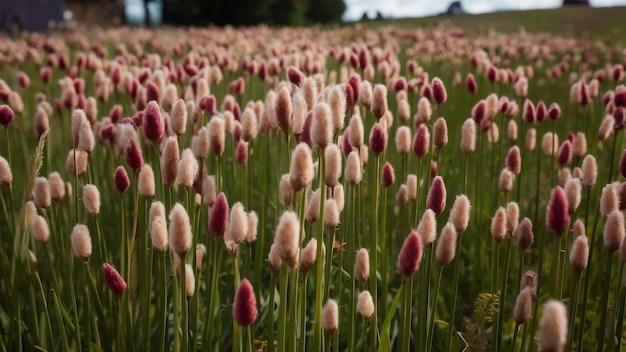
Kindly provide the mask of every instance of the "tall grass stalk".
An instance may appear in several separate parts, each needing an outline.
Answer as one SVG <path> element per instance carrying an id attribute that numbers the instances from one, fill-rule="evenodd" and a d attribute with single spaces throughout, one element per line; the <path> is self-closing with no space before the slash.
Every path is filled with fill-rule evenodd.
<path id="1" fill-rule="evenodd" d="M 600 351 L 604 350 L 606 328 L 608 308 L 608 302 L 610 290 L 611 278 L 613 256 L 613 252 L 611 252 L 606 255 L 605 269 L 604 286 L 602 293 L 601 302 L 599 308 L 601 311 L 600 325 L 597 331 L 597 341 L 596 350 Z M 612 338 L 612 334 L 608 335 Z M 609 345 L 611 344 L 609 341 Z"/>
<path id="2" fill-rule="evenodd" d="M 369 235 L 370 244 L 369 251 L 371 259 L 370 270 L 370 291 L 374 303 L 377 308 L 375 312 L 372 316 L 372 327 L 377 327 L 378 323 L 378 315 L 380 311 L 381 304 L 378 300 L 378 282 L 377 278 L 378 258 L 378 251 L 377 247 L 378 235 L 378 210 L 380 174 L 380 159 L 378 155 L 376 155 L 374 161 L 374 178 L 373 191 L 372 224 L 372 228 Z M 375 328 L 370 330 L 371 338 L 370 344 L 372 349 L 376 348 L 376 343 L 377 337 Z"/>
<path id="3" fill-rule="evenodd" d="M 324 150 L 321 148 L 319 156 L 319 182 L 320 198 L 318 222 L 317 235 L 316 273 L 316 295 L 315 308 L 314 331 L 314 338 L 315 348 L 318 350 L 322 349 L 323 344 L 322 325 L 322 301 L 324 294 L 323 287 L 324 279 L 323 275 L 324 259 L 323 253 L 324 227 L 324 207 L 326 196 L 326 188 L 324 181 L 325 169 Z"/>

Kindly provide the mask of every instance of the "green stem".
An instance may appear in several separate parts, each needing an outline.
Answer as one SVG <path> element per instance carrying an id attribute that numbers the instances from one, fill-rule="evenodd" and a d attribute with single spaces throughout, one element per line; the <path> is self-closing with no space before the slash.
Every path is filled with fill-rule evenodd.
<path id="1" fill-rule="evenodd" d="M 606 257 L 604 284 L 604 289 L 602 292 L 602 300 L 600 306 L 599 306 L 602 311 L 601 316 L 600 325 L 597 332 L 597 344 L 596 351 L 602 351 L 604 348 L 607 315 L 608 305 L 608 298 L 610 289 L 612 266 L 613 252 L 609 252 Z"/>
<path id="2" fill-rule="evenodd" d="M 504 308 L 506 300 L 507 281 L 508 281 L 509 272 L 511 257 L 511 253 L 512 239 L 508 238 L 508 242 L 506 256 L 506 262 L 502 287 L 500 299 L 498 318 L 497 328 L 496 333 L 497 334 L 496 341 L 495 350 L 499 351 L 501 346 L 504 315 Z"/>
<path id="3" fill-rule="evenodd" d="M 437 283 L 434 296 L 435 297 L 432 310 L 427 327 L 427 330 L 426 351 L 432 351 L 433 338 L 434 334 L 434 323 L 437 310 L 438 300 L 441 281 L 442 276 L 445 266 L 442 266 L 439 272 L 439 274 L 437 279 Z"/>
<path id="4" fill-rule="evenodd" d="M 277 276 L 277 270 L 272 270 L 269 290 L 268 311 L 266 325 L 266 330 L 267 352 L 273 352 L 275 347 L 274 346 L 275 339 L 274 336 L 274 323 L 275 301 L 275 296 Z"/>
<path id="5" fill-rule="evenodd" d="M 324 293 L 323 288 L 324 279 L 323 275 L 324 259 L 322 247 L 324 238 L 323 237 L 324 225 L 323 221 L 324 213 L 324 205 L 326 196 L 326 192 L 324 180 L 325 166 L 324 150 L 322 149 L 320 153 L 319 170 L 320 168 L 319 179 L 320 200 L 318 221 L 317 238 L 316 273 L 316 297 L 315 308 L 314 331 L 314 341 L 316 350 L 321 350 L 323 346 L 322 321 L 322 301 Z"/>
<path id="6" fill-rule="evenodd" d="M 278 352 L 286 352 L 287 338 L 286 334 L 287 326 L 287 315 L 286 311 L 287 307 L 287 294 L 289 271 L 288 264 L 285 262 L 283 262 L 281 267 L 280 274 L 280 300 L 278 316 L 279 325 L 278 338 Z"/>
<path id="7" fill-rule="evenodd" d="M 104 344 L 103 348 L 105 352 L 111 352 L 112 350 L 111 339 L 108 330 L 102 304 L 101 302 L 93 275 L 87 263 L 86 262 L 84 266 L 87 277 L 90 289 L 94 300 L 96 311 L 98 317 L 98 321 L 99 329 L 102 334 L 102 340 Z"/>
<path id="8" fill-rule="evenodd" d="M 455 317 L 456 313 L 456 309 L 458 294 L 457 295 L 458 288 L 460 267 L 461 263 L 461 259 L 462 241 L 464 236 L 458 236 L 457 254 L 455 257 L 455 265 L 453 279 L 453 288 L 452 292 L 453 296 L 451 315 L 448 328 L 448 352 L 450 352 L 452 348 L 452 343 Z M 436 296 L 435 299 L 439 299 Z M 431 313 L 435 315 L 435 312 Z"/>
<path id="9" fill-rule="evenodd" d="M 572 291 L 570 295 L 571 298 L 570 307 L 569 306 L 570 312 L 569 325 L 570 332 L 568 335 L 568 339 L 566 351 L 571 351 L 573 348 L 573 344 L 575 333 L 575 326 L 577 311 L 578 301 L 578 297 L 581 279 L 581 273 L 574 269 L 573 272 L 575 283 L 572 287 Z"/>
<path id="10" fill-rule="evenodd" d="M 378 282 L 377 278 L 378 260 L 378 251 L 377 247 L 378 235 L 378 220 L 379 198 L 380 168 L 380 158 L 376 154 L 374 162 L 374 168 L 375 172 L 374 176 L 373 195 L 372 230 L 370 233 L 370 245 L 369 250 L 371 259 L 370 270 L 370 291 L 374 303 L 376 307 L 381 307 L 378 301 Z M 372 325 L 370 346 L 373 350 L 377 347 L 376 340 L 377 340 L 376 331 L 379 309 L 376 309 L 375 313 L 371 317 L 372 321 Z"/>

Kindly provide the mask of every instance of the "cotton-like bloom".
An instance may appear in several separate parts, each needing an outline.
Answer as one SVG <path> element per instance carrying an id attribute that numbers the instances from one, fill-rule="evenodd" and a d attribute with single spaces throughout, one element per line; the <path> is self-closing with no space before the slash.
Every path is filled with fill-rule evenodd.
<path id="1" fill-rule="evenodd" d="M 379 120 L 383 117 L 386 112 L 388 108 L 387 103 L 387 87 L 381 84 L 376 84 L 373 89 L 373 95 L 371 105 L 371 110 L 375 118 Z"/>
<path id="2" fill-rule="evenodd" d="M 211 175 L 205 175 L 203 180 L 202 191 L 203 202 L 211 208 L 215 202 L 217 196 L 216 193 L 215 176 Z"/>
<path id="3" fill-rule="evenodd" d="M 224 152 L 225 146 L 225 123 L 224 119 L 217 116 L 212 117 L 207 126 L 209 133 L 210 152 L 217 156 L 221 156 Z"/>
<path id="4" fill-rule="evenodd" d="M 504 168 L 501 172 L 499 177 L 498 184 L 498 189 L 502 192 L 507 193 L 511 191 L 513 189 L 515 177 L 515 174 L 508 169 L 509 168 Z"/>
<path id="5" fill-rule="evenodd" d="M 330 107 L 327 103 L 318 103 L 313 107 L 310 131 L 311 142 L 314 147 L 319 147 L 323 149 L 332 142 L 333 131 L 332 120 L 332 115 Z"/>
<path id="6" fill-rule="evenodd" d="M 327 147 L 324 152 L 325 156 L 324 155 L 325 168 L 324 181 L 326 185 L 331 188 L 337 185 L 342 172 L 342 160 L 340 148 L 335 144 L 330 143 Z"/>
<path id="7" fill-rule="evenodd" d="M 255 241 L 257 237 L 258 231 L 258 216 L 256 212 L 252 211 L 247 213 L 247 231 L 246 235 L 245 240 L 247 243 L 251 243 Z"/>
<path id="8" fill-rule="evenodd" d="M 517 175 L 521 172 L 521 156 L 519 148 L 516 146 L 512 146 L 509 150 L 505 160 L 506 162 L 507 169 Z"/>
<path id="9" fill-rule="evenodd" d="M 282 204 L 286 206 L 290 206 L 294 200 L 294 189 L 290 181 L 290 174 L 284 174 L 281 178 L 279 185 L 279 199 Z M 293 159 L 292 162 L 293 164 Z"/>
<path id="10" fill-rule="evenodd" d="M 76 176 L 80 176 L 87 172 L 88 162 L 88 153 L 82 150 L 72 149 L 68 154 L 66 161 L 66 169 L 68 174 L 73 177 Z"/>
<path id="11" fill-rule="evenodd" d="M 35 180 L 32 193 L 35 204 L 38 208 L 47 209 L 51 204 L 51 198 L 50 187 L 48 181 L 45 177 L 37 177 Z"/>
<path id="12" fill-rule="evenodd" d="M 457 232 L 453 224 L 448 222 L 443 228 L 436 248 L 435 257 L 440 266 L 444 266 L 449 264 L 453 260 L 455 256 L 456 250 Z"/>
<path id="13" fill-rule="evenodd" d="M 362 166 L 358 151 L 352 151 L 348 156 L 346 163 L 345 172 L 345 177 L 347 182 L 354 186 L 361 182 L 363 176 L 362 171 Z"/>
<path id="14" fill-rule="evenodd" d="M 86 184 L 83 189 L 83 202 L 86 210 L 91 214 L 98 215 L 100 211 L 100 206 L 101 202 L 100 197 L 100 193 L 98 189 L 95 185 L 91 184 Z"/>
<path id="15" fill-rule="evenodd" d="M 274 237 L 274 245 L 276 246 L 276 250 L 282 261 L 287 262 L 290 268 L 294 268 L 297 267 L 299 258 L 299 237 L 300 223 L 296 214 L 291 211 L 285 211 L 281 216 Z"/>
<path id="16" fill-rule="evenodd" d="M 437 228 L 436 216 L 432 209 L 426 209 L 423 214 L 418 225 L 417 230 L 421 238 L 423 246 L 427 246 L 431 244 L 435 241 L 436 237 L 436 226 Z"/>
<path id="17" fill-rule="evenodd" d="M 428 153 L 430 142 L 430 134 L 426 125 L 422 123 L 417 129 L 413 142 L 413 150 L 414 154 L 418 157 L 422 157 Z"/>
<path id="18" fill-rule="evenodd" d="M 186 103 L 183 99 L 177 99 L 173 104 L 170 114 L 169 127 L 173 133 L 179 136 L 183 135 L 186 131 L 188 114 Z"/>
<path id="19" fill-rule="evenodd" d="M 244 326 L 251 325 L 256 321 L 258 313 L 254 291 L 253 287 L 247 278 L 244 278 L 241 282 L 236 292 L 233 304 L 233 318 L 239 325 Z"/>
<path id="20" fill-rule="evenodd" d="M 577 209 L 581 201 L 581 183 L 579 179 L 575 178 L 570 178 L 565 184 L 564 191 L 567 199 L 568 207 L 568 212 L 571 214 Z"/>
<path id="21" fill-rule="evenodd" d="M 372 151 L 375 155 L 379 155 L 386 149 L 387 145 L 387 133 L 380 123 L 377 123 L 372 126 L 369 139 L 369 144 Z"/>
<path id="22" fill-rule="evenodd" d="M 473 119 L 469 118 L 464 121 L 464 122 L 461 128 L 461 138 L 460 147 L 462 152 L 467 153 L 473 152 L 475 150 L 476 136 L 476 124 Z"/>
<path id="23" fill-rule="evenodd" d="M 530 318 L 532 306 L 533 301 L 530 288 L 526 288 L 521 290 L 516 299 L 514 308 L 513 313 L 514 318 L 517 324 L 523 324 L 527 322 Z"/>
<path id="24" fill-rule="evenodd" d="M 447 145 L 448 141 L 448 129 L 446 121 L 443 117 L 439 117 L 435 122 L 433 126 L 433 144 L 436 148 L 440 149 Z"/>
<path id="25" fill-rule="evenodd" d="M 449 217 L 448 221 L 454 225 L 456 232 L 461 233 L 465 231 L 467 227 L 469 222 L 470 210 L 471 207 L 470 202 L 466 195 L 461 194 L 457 196 L 453 205 L 450 211 Z M 418 232 L 420 232 L 419 229 L 418 227 Z"/>
<path id="26" fill-rule="evenodd" d="M 536 146 L 536 134 L 537 132 L 535 128 L 530 128 L 527 132 L 526 137 L 525 148 L 530 151 L 534 150 Z"/>
<path id="27" fill-rule="evenodd" d="M 575 238 L 574 239 L 570 253 L 570 262 L 573 268 L 580 273 L 582 271 L 587 267 L 589 255 L 589 245 L 587 237 L 582 235 Z"/>
<path id="28" fill-rule="evenodd" d="M 180 203 L 176 203 L 170 212 L 169 217 L 169 240 L 170 248 L 181 258 L 185 258 L 191 247 L 192 240 L 192 236 L 190 220 L 186 210 Z"/>
<path id="29" fill-rule="evenodd" d="M 167 225 L 165 215 L 165 209 L 164 204 L 158 201 L 154 201 L 151 205 L 150 210 L 149 232 L 151 237 L 151 241 L 152 247 L 162 252 L 164 252 L 168 247 L 168 238 Z"/>
<path id="30" fill-rule="evenodd" d="M 317 189 L 310 195 L 309 200 L 306 206 L 305 213 L 305 217 L 306 221 L 310 223 L 314 223 L 318 219 L 319 215 L 320 197 L 320 191 L 321 190 Z"/>
<path id="31" fill-rule="evenodd" d="M 447 92 L 445 86 L 440 78 L 436 77 L 432 80 L 431 84 L 433 92 L 433 97 L 435 102 L 439 105 L 443 104 L 447 99 Z"/>
<path id="32" fill-rule="evenodd" d="M 619 200 L 615 186 L 612 184 L 608 184 L 603 187 L 600 199 L 600 214 L 604 220 L 612 211 L 619 210 Z"/>
<path id="33" fill-rule="evenodd" d="M 80 224 L 76 224 L 73 229 L 71 236 L 71 241 L 72 247 L 74 254 L 77 258 L 86 262 L 90 259 L 92 252 L 92 245 L 89 230 L 86 225 Z"/>
<path id="34" fill-rule="evenodd" d="M 150 101 L 146 107 L 144 111 L 143 120 L 142 124 L 144 132 L 144 136 L 149 140 L 154 141 L 158 141 L 165 133 L 165 124 L 163 118 L 161 114 L 161 110 L 156 101 Z"/>
<path id="35" fill-rule="evenodd" d="M 519 213 L 520 211 L 518 203 L 514 201 L 507 203 L 506 210 L 506 215 L 507 221 L 506 225 L 507 231 L 508 236 L 512 236 L 518 228 L 519 222 Z"/>
<path id="36" fill-rule="evenodd" d="M 354 268 L 354 276 L 356 280 L 363 284 L 368 280 L 370 273 L 370 265 L 369 254 L 366 248 L 362 248 L 357 251 L 355 259 Z"/>
<path id="37" fill-rule="evenodd" d="M 583 176 L 581 180 L 583 185 L 588 188 L 594 186 L 597 180 L 597 173 L 598 173 L 596 160 L 595 157 L 589 154 L 583 159 L 581 170 L 582 169 Z"/>
<path id="38" fill-rule="evenodd" d="M 248 221 L 247 214 L 244 209 L 243 205 L 239 201 L 232 206 L 230 213 L 227 231 L 225 237 L 225 242 L 230 240 L 238 244 L 245 240 L 248 230 Z"/>
<path id="39" fill-rule="evenodd" d="M 198 176 L 199 168 L 198 162 L 190 148 L 187 148 L 183 150 L 180 158 L 176 178 L 176 183 L 188 189 L 190 189 L 193 185 L 195 180 Z"/>
<path id="40" fill-rule="evenodd" d="M 154 173 L 152 167 L 148 164 L 144 164 L 140 169 L 139 173 L 138 184 L 138 190 L 140 195 L 147 198 L 152 198 L 155 194 L 155 186 Z"/>
<path id="41" fill-rule="evenodd" d="M 139 145 L 135 140 L 131 140 L 127 145 L 124 152 L 125 160 L 126 164 L 134 171 L 138 170 L 144 165 L 144 161 L 141 149 Z"/>
<path id="42" fill-rule="evenodd" d="M 625 234 L 624 221 L 624 216 L 622 212 L 618 210 L 613 210 L 607 217 L 604 227 L 603 237 L 605 246 L 610 252 L 614 252 L 618 250 L 622 245 L 624 238 Z"/>
<path id="43" fill-rule="evenodd" d="M 278 126 L 286 135 L 289 131 L 291 124 L 293 111 L 292 98 L 288 88 L 286 86 L 282 86 L 280 89 L 274 106 L 276 119 Z"/>
<path id="44" fill-rule="evenodd" d="M 300 269 L 306 272 L 312 267 L 316 260 L 317 256 L 317 239 L 311 238 L 305 247 L 301 250 L 300 255 Z"/>
<path id="45" fill-rule="evenodd" d="M 543 313 L 539 323 L 539 333 L 538 340 L 541 351 L 549 351 L 558 352 L 562 351 L 567 341 L 568 329 L 568 324 L 566 307 L 562 302 L 555 300 L 549 300 L 544 306 Z"/>
<path id="46" fill-rule="evenodd" d="M 409 126 L 399 126 L 396 132 L 396 136 L 395 140 L 396 144 L 396 148 L 399 154 L 404 155 L 408 154 L 411 149 L 411 134 Z"/>
<path id="47" fill-rule="evenodd" d="M 360 148 L 363 143 L 364 137 L 364 129 L 363 122 L 360 116 L 355 115 L 350 119 L 349 126 L 349 141 L 352 147 L 356 148 Z"/>
<path id="48" fill-rule="evenodd" d="M 543 135 L 542 140 L 542 150 L 544 154 L 548 156 L 552 156 L 556 154 L 558 147 L 558 136 L 554 134 L 551 132 L 547 132 Z"/>
<path id="49" fill-rule="evenodd" d="M 357 310 L 360 314 L 366 318 L 370 317 L 374 314 L 375 306 L 370 292 L 366 290 L 359 293 L 357 301 Z"/>
<path id="50" fill-rule="evenodd" d="M 30 219 L 29 224 L 29 228 L 31 233 L 35 239 L 45 244 L 48 242 L 50 234 L 49 226 L 46 220 L 42 215 L 36 215 Z"/>
<path id="51" fill-rule="evenodd" d="M 419 235 L 416 231 L 412 231 L 405 240 L 399 254 L 398 259 L 398 266 L 403 273 L 407 277 L 411 275 L 417 271 L 419 267 L 421 261 L 423 248 L 421 239 Z"/>

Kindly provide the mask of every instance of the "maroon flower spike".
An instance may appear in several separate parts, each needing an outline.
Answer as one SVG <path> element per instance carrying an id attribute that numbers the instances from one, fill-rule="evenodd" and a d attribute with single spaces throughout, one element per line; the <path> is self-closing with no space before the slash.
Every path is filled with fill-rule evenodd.
<path id="1" fill-rule="evenodd" d="M 418 128 L 413 142 L 413 151 L 417 157 L 422 157 L 428 152 L 429 146 L 429 134 L 427 128 L 425 124 L 421 124 Z"/>
<path id="2" fill-rule="evenodd" d="M 537 105 L 535 113 L 536 115 L 536 120 L 539 124 L 540 123 L 547 117 L 547 109 L 545 103 L 542 101 L 540 101 Z"/>
<path id="3" fill-rule="evenodd" d="M 128 145 L 125 150 L 125 160 L 127 164 L 132 170 L 137 171 L 144 165 L 144 161 L 141 149 L 137 143 L 133 139 Z"/>
<path id="4" fill-rule="evenodd" d="M 369 65 L 369 56 L 368 52 L 366 48 L 362 48 L 359 52 L 358 58 L 359 60 L 359 68 L 364 69 L 368 67 Z"/>
<path id="5" fill-rule="evenodd" d="M 51 71 L 49 67 L 44 67 L 40 69 L 40 75 L 41 79 L 44 84 L 49 84 L 51 77 Z"/>
<path id="6" fill-rule="evenodd" d="M 21 88 L 28 88 L 30 85 L 30 79 L 28 75 L 22 71 L 19 71 L 17 75 L 18 84 L 19 84 Z"/>
<path id="7" fill-rule="evenodd" d="M 619 201 L 619 210 L 622 211 L 626 210 L 626 182 L 621 182 L 619 186 L 616 188 Z M 623 173 L 621 165 L 622 163 L 620 159 L 620 171 Z M 624 155 L 622 155 L 622 158 L 624 158 Z"/>
<path id="8" fill-rule="evenodd" d="M 421 92 L 422 96 L 430 100 L 431 98 L 432 100 L 433 96 L 432 88 L 429 84 L 425 84 L 427 85 L 424 85 Z"/>
<path id="9" fill-rule="evenodd" d="M 626 149 L 625 149 L 622 154 L 619 162 L 619 166 L 622 176 L 626 178 Z M 625 205 L 626 207 L 626 204 Z"/>
<path id="10" fill-rule="evenodd" d="M 415 231 L 411 231 L 409 235 L 405 240 L 399 254 L 398 261 L 398 266 L 402 271 L 406 277 L 410 276 L 418 270 L 421 261 L 423 248 L 421 238 L 419 234 Z"/>
<path id="11" fill-rule="evenodd" d="M 348 83 L 351 87 L 353 92 L 353 102 L 354 102 L 358 101 L 360 92 L 360 84 L 361 80 L 359 75 L 355 73 L 352 73 L 349 78 Z"/>
<path id="12" fill-rule="evenodd" d="M 116 269 L 107 263 L 103 263 L 102 267 L 104 274 L 106 283 L 113 293 L 117 295 L 121 295 L 126 289 L 127 285 L 125 281 Z"/>
<path id="13" fill-rule="evenodd" d="M 433 180 L 432 184 L 427 196 L 427 201 L 426 208 L 431 210 L 437 215 L 441 214 L 445 208 L 446 204 L 446 200 L 447 194 L 445 184 L 441 176 L 436 176 Z M 567 211 L 567 206 L 565 208 Z"/>
<path id="14" fill-rule="evenodd" d="M 213 206 L 210 211 L 208 223 L 210 233 L 217 237 L 221 237 L 225 234 L 228 221 L 229 207 L 225 194 L 222 191 L 217 197 Z"/>
<path id="15" fill-rule="evenodd" d="M 433 96 L 434 100 L 437 104 L 437 105 L 441 105 L 443 103 L 447 100 L 447 92 L 445 87 L 443 83 L 440 78 L 436 77 L 432 80 L 431 84 L 433 92 Z"/>
<path id="16" fill-rule="evenodd" d="M 591 98 L 590 97 L 590 93 L 588 85 L 583 81 L 581 81 L 580 84 L 580 103 L 583 107 L 589 104 Z"/>
<path id="17" fill-rule="evenodd" d="M 206 96 L 201 99 L 200 104 L 201 108 L 207 113 L 212 115 L 217 114 L 217 104 L 215 96 L 211 95 L 207 96 Z"/>
<path id="18" fill-rule="evenodd" d="M 614 123 L 613 128 L 614 132 L 620 131 L 620 130 L 624 129 L 625 125 L 624 121 L 626 116 L 626 108 L 620 107 L 621 108 L 616 108 L 613 112 Z"/>
<path id="19" fill-rule="evenodd" d="M 496 81 L 497 75 L 497 71 L 495 67 L 496 66 L 491 65 L 488 69 L 487 71 L 487 75 L 488 79 L 492 84 Z"/>
<path id="20" fill-rule="evenodd" d="M 258 312 L 257 310 L 255 294 L 252 286 L 248 279 L 244 278 L 236 292 L 233 304 L 233 318 L 239 325 L 244 326 L 250 325 L 256 321 Z"/>
<path id="21" fill-rule="evenodd" d="M 614 93 L 613 100 L 615 106 L 618 107 L 626 107 L 626 87 L 624 86 L 618 86 L 615 91 Z"/>
<path id="22" fill-rule="evenodd" d="M 430 178 L 432 179 L 437 176 L 438 172 L 438 163 L 435 161 L 431 161 L 430 166 Z"/>
<path id="23" fill-rule="evenodd" d="M 467 76 L 466 81 L 466 86 L 469 92 L 473 95 L 475 95 L 477 91 L 478 87 L 478 86 L 473 75 L 474 74 L 469 73 Z"/>
<path id="24" fill-rule="evenodd" d="M 554 102 L 555 103 L 552 103 L 548 109 L 548 115 L 552 120 L 556 120 L 560 117 L 561 113 L 561 111 L 560 107 L 558 103 Z"/>
<path id="25" fill-rule="evenodd" d="M 241 122 L 241 109 L 238 103 L 235 103 L 233 106 L 232 110 L 233 116 L 235 120 Z"/>
<path id="26" fill-rule="evenodd" d="M 398 77 L 400 78 L 396 79 L 393 85 L 393 91 L 396 93 L 400 92 L 398 91 L 403 91 L 407 90 L 407 82 L 405 78 L 403 77 Z"/>
<path id="27" fill-rule="evenodd" d="M 238 95 L 242 95 L 245 90 L 245 82 L 243 78 L 244 77 L 238 77 L 238 78 L 231 82 L 230 82 L 229 87 L 229 91 L 231 94 Z"/>
<path id="28" fill-rule="evenodd" d="M 568 203 L 563 189 L 559 185 L 553 189 L 547 208 L 547 225 L 550 231 L 559 236 L 560 236 L 567 230 L 569 223 Z"/>
<path id="29" fill-rule="evenodd" d="M 259 77 L 259 79 L 263 82 L 265 82 L 268 75 L 268 70 L 267 66 L 265 62 L 261 62 L 257 73 Z"/>
<path id="30" fill-rule="evenodd" d="M 247 163 L 248 159 L 248 145 L 245 141 L 241 140 L 239 140 L 236 150 L 236 159 L 237 163 L 242 164 L 242 165 Z"/>
<path id="31" fill-rule="evenodd" d="M 102 141 L 109 141 L 110 143 L 114 143 L 116 127 L 114 124 L 110 123 L 105 126 L 99 131 L 99 139 Z"/>
<path id="32" fill-rule="evenodd" d="M 566 139 L 563 143 L 558 150 L 557 155 L 557 160 L 561 166 L 569 165 L 571 162 L 573 155 L 573 150 L 572 145 L 570 141 Z"/>
<path id="33" fill-rule="evenodd" d="M 115 187 L 120 194 L 124 193 L 129 187 L 130 185 L 130 180 L 128 175 L 124 167 L 123 166 L 119 166 L 115 171 L 114 176 Z"/>
<path id="34" fill-rule="evenodd" d="M 160 140 L 163 136 L 165 132 L 165 126 L 164 119 L 162 118 L 160 109 L 156 101 L 150 101 L 144 110 L 143 123 L 144 136 L 149 140 L 154 141 Z"/>
<path id="35" fill-rule="evenodd" d="M 384 165 L 382 175 L 382 182 L 383 186 L 387 188 L 388 187 L 392 185 L 395 181 L 395 175 L 394 170 L 392 166 L 388 161 Z"/>
<path id="36" fill-rule="evenodd" d="M 574 132 L 573 131 L 569 131 L 566 138 L 568 140 L 572 143 L 573 143 L 576 136 Z"/>
<path id="37" fill-rule="evenodd" d="M 387 145 L 387 136 L 386 132 L 381 125 L 377 123 L 373 126 L 370 134 L 369 143 L 370 147 L 372 151 L 375 155 L 379 155 L 381 153 L 386 149 Z"/>
<path id="38" fill-rule="evenodd" d="M 532 101 L 528 99 L 527 98 L 524 102 L 523 107 L 523 119 L 528 123 L 532 123 L 536 122 L 537 118 L 536 109 Z M 540 102 L 540 104 L 544 104 L 542 103 Z"/>
<path id="39" fill-rule="evenodd" d="M 295 67 L 291 66 L 287 68 L 287 76 L 290 82 L 298 86 L 302 83 L 304 77 L 303 76 L 302 72 L 298 69 Z"/>
<path id="40" fill-rule="evenodd" d="M 116 104 L 111 109 L 109 113 L 109 116 L 112 123 L 117 123 L 120 119 L 122 115 L 123 111 L 122 105 Z"/>
<path id="41" fill-rule="evenodd" d="M 350 110 L 351 112 L 353 108 L 356 100 L 355 97 L 354 92 L 354 88 L 349 84 L 345 84 L 344 87 L 346 102 L 345 112 L 349 117 Z"/>
<path id="42" fill-rule="evenodd" d="M 475 122 L 477 125 L 481 125 L 482 122 L 485 116 L 486 110 L 486 105 L 484 100 L 480 100 L 472 109 L 472 113 L 471 111 L 472 118 Z"/>
<path id="43" fill-rule="evenodd" d="M 154 82 L 150 81 L 149 80 L 146 86 L 146 92 L 147 100 L 150 101 L 160 101 L 160 92 L 158 87 Z"/>
<path id="44" fill-rule="evenodd" d="M 521 158 L 520 149 L 516 146 L 514 146 L 509 149 L 506 159 L 506 165 L 507 169 L 516 175 L 520 173 L 521 169 Z"/>
<path id="45" fill-rule="evenodd" d="M 4 125 L 5 127 L 7 126 L 13 121 L 14 117 L 14 113 L 12 109 L 8 106 L 7 105 L 4 105 L 0 106 L 0 124 Z"/>
<path id="46" fill-rule="evenodd" d="M 346 158 L 352 150 L 352 147 L 349 140 L 349 128 L 345 128 L 342 138 L 341 148 L 343 153 Z"/>

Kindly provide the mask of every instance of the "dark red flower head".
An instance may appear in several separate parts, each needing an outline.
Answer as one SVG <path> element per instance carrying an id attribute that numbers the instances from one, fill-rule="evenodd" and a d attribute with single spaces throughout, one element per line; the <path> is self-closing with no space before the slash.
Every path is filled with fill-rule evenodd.
<path id="1" fill-rule="evenodd" d="M 432 184 L 427 196 L 427 201 L 426 208 L 431 210 L 437 215 L 441 214 L 445 208 L 446 204 L 446 200 L 447 194 L 445 184 L 441 176 L 437 176 L 433 178 Z"/>
<path id="2" fill-rule="evenodd" d="M 103 263 L 102 267 L 104 274 L 106 283 L 113 293 L 117 295 L 121 295 L 126 289 L 127 285 L 125 281 L 116 269 L 107 263 Z"/>
<path id="3" fill-rule="evenodd" d="M 161 114 L 160 108 L 156 101 L 150 101 L 146 107 L 144 111 L 143 122 L 142 127 L 143 125 L 144 134 L 147 139 L 152 141 L 156 141 L 160 140 L 163 136 L 165 132 L 165 125 L 164 120 Z"/>
<path id="4" fill-rule="evenodd" d="M 553 189 L 548 205 L 546 218 L 548 229 L 555 234 L 559 236 L 563 234 L 567 230 L 569 223 L 568 203 L 563 189 L 559 186 Z"/>
<path id="5" fill-rule="evenodd" d="M 4 105 L 0 106 L 0 124 L 4 125 L 5 127 L 7 126 L 13 121 L 14 117 L 14 113 L 12 109 L 8 106 L 7 105 Z"/>
<path id="6" fill-rule="evenodd" d="M 209 218 L 208 224 L 210 233 L 216 237 L 220 237 L 224 236 L 228 222 L 229 206 L 225 194 L 222 192 L 220 192 L 211 208 Z"/>
<path id="7" fill-rule="evenodd" d="M 416 231 L 412 231 L 409 235 L 405 240 L 399 254 L 398 261 L 398 266 L 405 276 L 409 276 L 416 272 L 419 268 L 422 257 L 423 246 L 422 243 L 421 238 Z"/>
<path id="8" fill-rule="evenodd" d="M 394 170 L 392 166 L 388 161 L 384 165 L 382 175 L 382 182 L 383 186 L 387 188 L 388 187 L 392 185 L 395 181 L 395 175 Z"/>
<path id="9" fill-rule="evenodd" d="M 375 155 L 379 155 L 381 153 L 386 149 L 387 145 L 387 134 L 383 127 L 377 122 L 372 128 L 370 135 L 369 142 L 370 147 L 372 151 Z"/>
<path id="10" fill-rule="evenodd" d="M 248 279 L 244 278 L 236 292 L 233 304 L 233 318 L 239 325 L 244 326 L 250 325 L 256 321 L 258 313 L 254 291 L 252 286 Z"/>
<path id="11" fill-rule="evenodd" d="M 130 185 L 130 180 L 128 175 L 124 167 L 123 166 L 119 166 L 115 171 L 114 176 L 115 187 L 120 194 L 124 193 L 129 187 Z"/>

